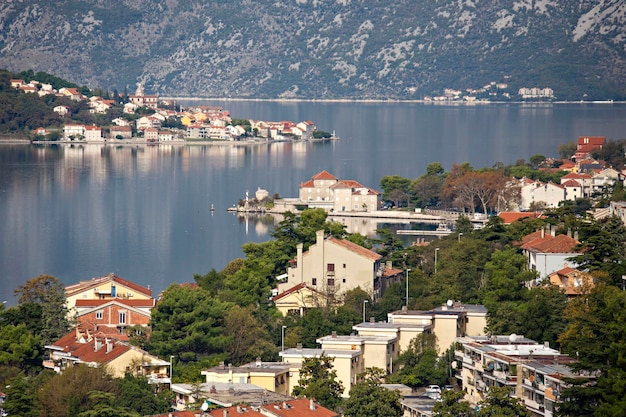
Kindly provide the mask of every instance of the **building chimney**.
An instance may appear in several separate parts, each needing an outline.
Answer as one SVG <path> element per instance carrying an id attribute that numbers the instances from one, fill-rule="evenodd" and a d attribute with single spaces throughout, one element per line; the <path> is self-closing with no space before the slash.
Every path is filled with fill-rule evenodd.
<path id="1" fill-rule="evenodd" d="M 225 408 L 223 411 L 223 417 L 228 417 L 228 412 Z"/>
<path id="2" fill-rule="evenodd" d="M 316 243 L 320 249 L 321 248 L 322 248 L 324 240 L 324 230 L 321 230 L 316 232 Z"/>
<path id="3" fill-rule="evenodd" d="M 333 338 L 337 338 L 337 333 L 336 331 L 332 331 L 331 336 Z"/>
<path id="4" fill-rule="evenodd" d="M 541 231 L 541 239 L 544 239 L 545 237 L 545 228 L 542 228 Z"/>
<path id="5" fill-rule="evenodd" d="M 238 405 L 236 408 L 236 412 L 239 414 L 243 413 L 242 412 L 242 410 L 240 406 Z"/>
<path id="6" fill-rule="evenodd" d="M 106 353 L 110 353 L 113 349 L 113 341 L 108 338 L 105 339 L 106 349 Z"/>
<path id="7" fill-rule="evenodd" d="M 375 317 L 370 317 L 370 323 L 375 323 Z"/>
<path id="8" fill-rule="evenodd" d="M 94 351 L 98 351 L 101 348 L 102 344 L 98 337 L 95 337 L 94 340 Z"/>
<path id="9" fill-rule="evenodd" d="M 262 365 L 262 361 L 260 357 L 257 357 L 256 360 L 256 367 L 261 367 Z"/>
<path id="10" fill-rule="evenodd" d="M 315 411 L 316 410 L 316 406 L 315 403 L 313 399 L 310 399 L 309 406 L 309 407 L 311 411 Z"/>
<path id="11" fill-rule="evenodd" d="M 303 345 L 302 347 L 302 343 L 297 343 L 296 350 L 298 351 L 302 351 Z"/>
<path id="12" fill-rule="evenodd" d="M 392 269 L 392 261 L 386 261 L 386 268 L 388 269 Z"/>
<path id="13" fill-rule="evenodd" d="M 287 403 L 283 401 L 282 405 L 283 409 L 288 409 Z"/>

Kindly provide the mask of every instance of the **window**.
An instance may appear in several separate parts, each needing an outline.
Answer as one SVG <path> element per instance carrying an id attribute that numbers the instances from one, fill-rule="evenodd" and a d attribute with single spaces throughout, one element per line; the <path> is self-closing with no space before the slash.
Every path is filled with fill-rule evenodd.
<path id="1" fill-rule="evenodd" d="M 96 314 L 96 319 L 100 320 L 103 319 L 103 312 L 101 311 L 97 311 Z"/>
<path id="2" fill-rule="evenodd" d="M 119 312 L 119 324 L 126 324 L 126 312 Z"/>
<path id="3" fill-rule="evenodd" d="M 342 281 L 342 283 L 346 283 L 346 278 L 343 278 Z"/>
<path id="4" fill-rule="evenodd" d="M 344 270 L 346 268 L 346 264 L 344 262 L 343 266 Z"/>
<path id="5" fill-rule="evenodd" d="M 327 285 L 329 286 L 333 286 L 335 285 L 334 278 L 329 278 L 327 281 Z"/>
<path id="6" fill-rule="evenodd" d="M 334 272 L 335 270 L 335 266 L 336 265 L 328 263 L 330 264 L 327 264 L 327 272 Z"/>
<path id="7" fill-rule="evenodd" d="M 313 286 L 317 285 L 317 280 L 316 278 L 312 278 L 312 285 L 315 285 Z"/>

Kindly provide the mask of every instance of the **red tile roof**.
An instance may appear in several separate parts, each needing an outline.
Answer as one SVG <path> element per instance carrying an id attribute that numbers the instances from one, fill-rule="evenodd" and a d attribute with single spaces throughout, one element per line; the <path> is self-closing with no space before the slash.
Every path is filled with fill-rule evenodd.
<path id="1" fill-rule="evenodd" d="M 312 180 L 337 180 L 337 178 L 335 176 L 324 170 L 325 171 L 322 171 L 312 177 Z"/>
<path id="2" fill-rule="evenodd" d="M 308 187 L 313 188 L 315 185 L 313 180 L 309 180 L 300 184 L 300 187 Z"/>
<path id="3" fill-rule="evenodd" d="M 605 142 L 605 137 L 595 136 L 580 136 L 577 143 L 579 147 L 583 145 L 594 145 L 596 148 L 603 145 Z"/>
<path id="4" fill-rule="evenodd" d="M 544 218 L 543 214 L 540 212 L 502 212 L 497 215 L 503 220 L 504 224 L 510 224 L 518 220 L 525 218 Z"/>
<path id="5" fill-rule="evenodd" d="M 334 238 L 330 238 L 329 241 L 337 244 L 351 251 L 360 255 L 371 259 L 375 261 L 381 259 L 382 257 L 381 255 L 368 249 L 347 240 L 340 239 Z"/>

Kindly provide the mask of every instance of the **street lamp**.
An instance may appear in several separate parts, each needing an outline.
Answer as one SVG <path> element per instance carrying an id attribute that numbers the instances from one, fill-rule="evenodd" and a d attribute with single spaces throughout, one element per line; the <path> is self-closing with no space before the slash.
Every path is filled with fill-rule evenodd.
<path id="1" fill-rule="evenodd" d="M 170 357 L 170 384 L 171 386 L 173 375 L 173 361 L 174 357 L 172 354 Z"/>
<path id="2" fill-rule="evenodd" d="M 434 272 L 437 273 L 437 258 L 438 252 L 440 248 L 435 248 L 434 266 Z"/>
<path id="3" fill-rule="evenodd" d="M 363 323 L 367 322 L 366 321 L 366 303 L 368 303 L 368 301 L 369 300 L 365 299 L 363 301 Z"/>
<path id="4" fill-rule="evenodd" d="M 283 325 L 281 329 L 281 352 L 284 351 L 284 347 L 285 329 L 288 327 L 284 325 Z"/>
<path id="5" fill-rule="evenodd" d="M 408 310 L 409 298 L 409 273 L 411 270 L 412 269 L 407 269 L 406 272 L 406 304 Z"/>

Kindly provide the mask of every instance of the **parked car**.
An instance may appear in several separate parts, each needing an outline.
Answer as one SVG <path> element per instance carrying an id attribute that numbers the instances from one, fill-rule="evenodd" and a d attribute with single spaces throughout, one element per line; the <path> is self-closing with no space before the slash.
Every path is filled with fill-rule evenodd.
<path id="1" fill-rule="evenodd" d="M 440 386 L 436 385 L 428 385 L 426 388 L 426 393 L 429 394 L 435 393 L 437 394 L 441 394 L 441 390 Z"/>

